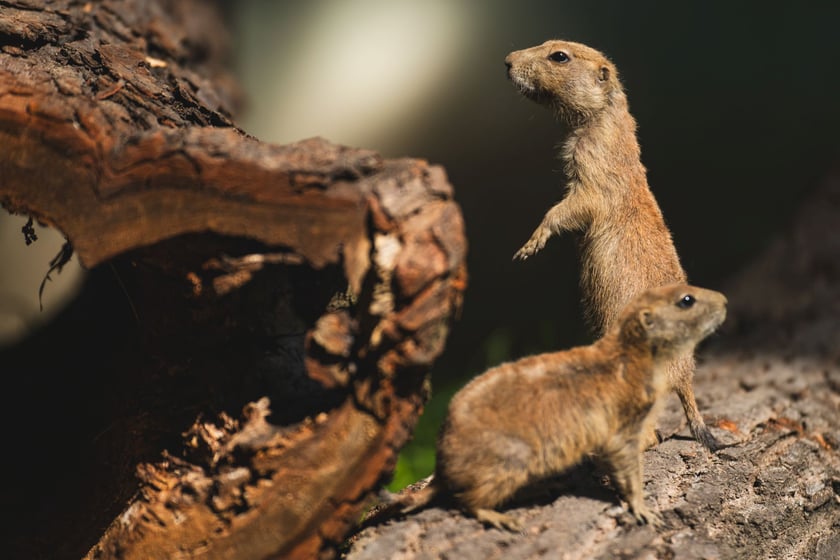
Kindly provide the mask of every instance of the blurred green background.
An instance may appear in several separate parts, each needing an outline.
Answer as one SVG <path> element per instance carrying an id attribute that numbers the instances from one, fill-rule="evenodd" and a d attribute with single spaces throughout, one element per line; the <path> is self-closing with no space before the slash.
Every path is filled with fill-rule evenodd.
<path id="1" fill-rule="evenodd" d="M 712 0 L 700 2 L 630 1 L 328 0 L 277 3 L 266 0 L 248 0 L 227 6 L 234 28 L 235 64 L 248 98 L 241 125 L 265 141 L 286 142 L 317 135 L 342 143 L 376 149 L 388 157 L 415 156 L 445 166 L 466 218 L 470 279 L 463 314 L 433 372 L 433 396 L 410 444 L 403 452 L 392 488 L 399 488 L 433 471 L 433 442 L 449 398 L 466 380 L 500 361 L 589 341 L 579 306 L 577 254 L 572 238 L 552 239 L 544 252 L 524 263 L 510 261 L 547 209 L 563 195 L 555 149 L 560 130 L 546 110 L 520 97 L 506 79 L 503 62 L 506 53 L 557 37 L 583 42 L 605 52 L 617 64 L 638 124 L 644 164 L 692 282 L 717 289 L 765 246 L 773 234 L 781 230 L 799 202 L 837 162 L 840 154 L 840 43 L 837 28 L 840 12 L 836 2 L 773 3 Z"/>

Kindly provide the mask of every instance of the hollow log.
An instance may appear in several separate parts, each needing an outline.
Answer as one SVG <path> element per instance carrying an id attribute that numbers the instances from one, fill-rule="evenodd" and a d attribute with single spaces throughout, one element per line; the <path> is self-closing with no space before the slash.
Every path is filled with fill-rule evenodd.
<path id="1" fill-rule="evenodd" d="M 23 425 L 11 438 L 17 458 L 5 480 L 17 481 L 5 499 L 17 518 L 3 527 L 10 557 L 91 558 L 328 558 L 360 516 L 372 493 L 390 474 L 428 395 L 428 370 L 442 349 L 466 285 L 464 223 L 443 169 L 416 159 L 386 160 L 371 151 L 340 146 L 316 138 L 281 147 L 258 141 L 233 125 L 238 91 L 223 65 L 226 34 L 212 3 L 120 0 L 81 3 L 59 0 L 52 2 L 3 1 L 0 24 L 0 203 L 9 211 L 28 215 L 63 232 L 81 263 L 93 272 L 81 297 L 48 328 L 0 356 L 14 399 L 4 410 L 5 425 Z"/>

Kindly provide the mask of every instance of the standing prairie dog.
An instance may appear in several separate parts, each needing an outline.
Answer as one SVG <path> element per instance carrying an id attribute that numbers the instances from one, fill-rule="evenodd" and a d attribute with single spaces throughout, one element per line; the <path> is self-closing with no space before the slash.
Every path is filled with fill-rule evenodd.
<path id="1" fill-rule="evenodd" d="M 628 109 L 627 100 L 614 65 L 601 53 L 583 44 L 553 40 L 538 46 L 510 53 L 505 60 L 509 77 L 524 96 L 552 109 L 568 132 L 560 150 L 566 181 L 565 198 L 549 210 L 530 238 L 514 257 L 523 260 L 541 250 L 551 235 L 569 231 L 581 232 L 581 286 L 587 318 L 600 334 L 614 325 L 621 309 L 636 295 L 648 288 L 687 280 L 671 237 L 658 205 L 648 186 L 636 136 L 636 124 Z M 713 452 L 721 446 L 705 424 L 697 406 L 692 385 L 695 366 L 692 351 L 674 358 L 669 368 L 670 383 L 680 399 L 694 437 Z M 655 443 L 655 433 L 651 431 L 648 443 Z"/>
<path id="2" fill-rule="evenodd" d="M 533 356 L 492 368 L 471 381 L 453 397 L 439 435 L 434 479 L 427 487 L 395 504 L 406 512 L 424 506 L 439 493 L 452 496 L 465 511 L 485 523 L 511 530 L 522 529 L 518 520 L 494 510 L 529 484 L 562 472 L 590 456 L 598 457 L 610 468 L 614 483 L 639 522 L 659 523 L 659 516 L 645 505 L 642 487 L 642 456 L 645 434 L 655 417 L 656 405 L 669 388 L 667 368 L 673 357 L 690 351 L 725 319 L 726 298 L 718 292 L 680 284 L 652 288 L 633 299 L 603 337 L 590 346 Z"/>

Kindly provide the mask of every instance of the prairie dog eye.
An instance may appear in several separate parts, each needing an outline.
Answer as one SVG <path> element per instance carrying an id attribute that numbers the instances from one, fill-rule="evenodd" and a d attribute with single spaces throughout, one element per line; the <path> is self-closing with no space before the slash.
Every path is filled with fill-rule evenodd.
<path id="1" fill-rule="evenodd" d="M 566 52 L 560 51 L 555 51 L 548 56 L 548 59 L 554 62 L 561 63 L 569 62 L 570 58 Z"/>
<path id="2" fill-rule="evenodd" d="M 687 309 L 693 306 L 696 300 L 693 295 L 687 294 L 680 298 L 676 305 L 683 309 Z"/>

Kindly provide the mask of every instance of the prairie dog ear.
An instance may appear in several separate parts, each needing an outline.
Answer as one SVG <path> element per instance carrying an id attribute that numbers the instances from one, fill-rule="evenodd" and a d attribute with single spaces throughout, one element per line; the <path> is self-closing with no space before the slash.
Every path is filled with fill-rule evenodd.
<path id="1" fill-rule="evenodd" d="M 653 312 L 650 309 L 646 308 L 638 311 L 638 316 L 640 324 L 646 329 L 644 330 L 649 330 L 655 325 L 655 321 Z"/>
<path id="2" fill-rule="evenodd" d="M 609 67 L 605 66 L 603 66 L 599 69 L 598 78 L 599 76 L 599 81 L 604 82 L 609 80 L 610 76 L 610 71 Z"/>

